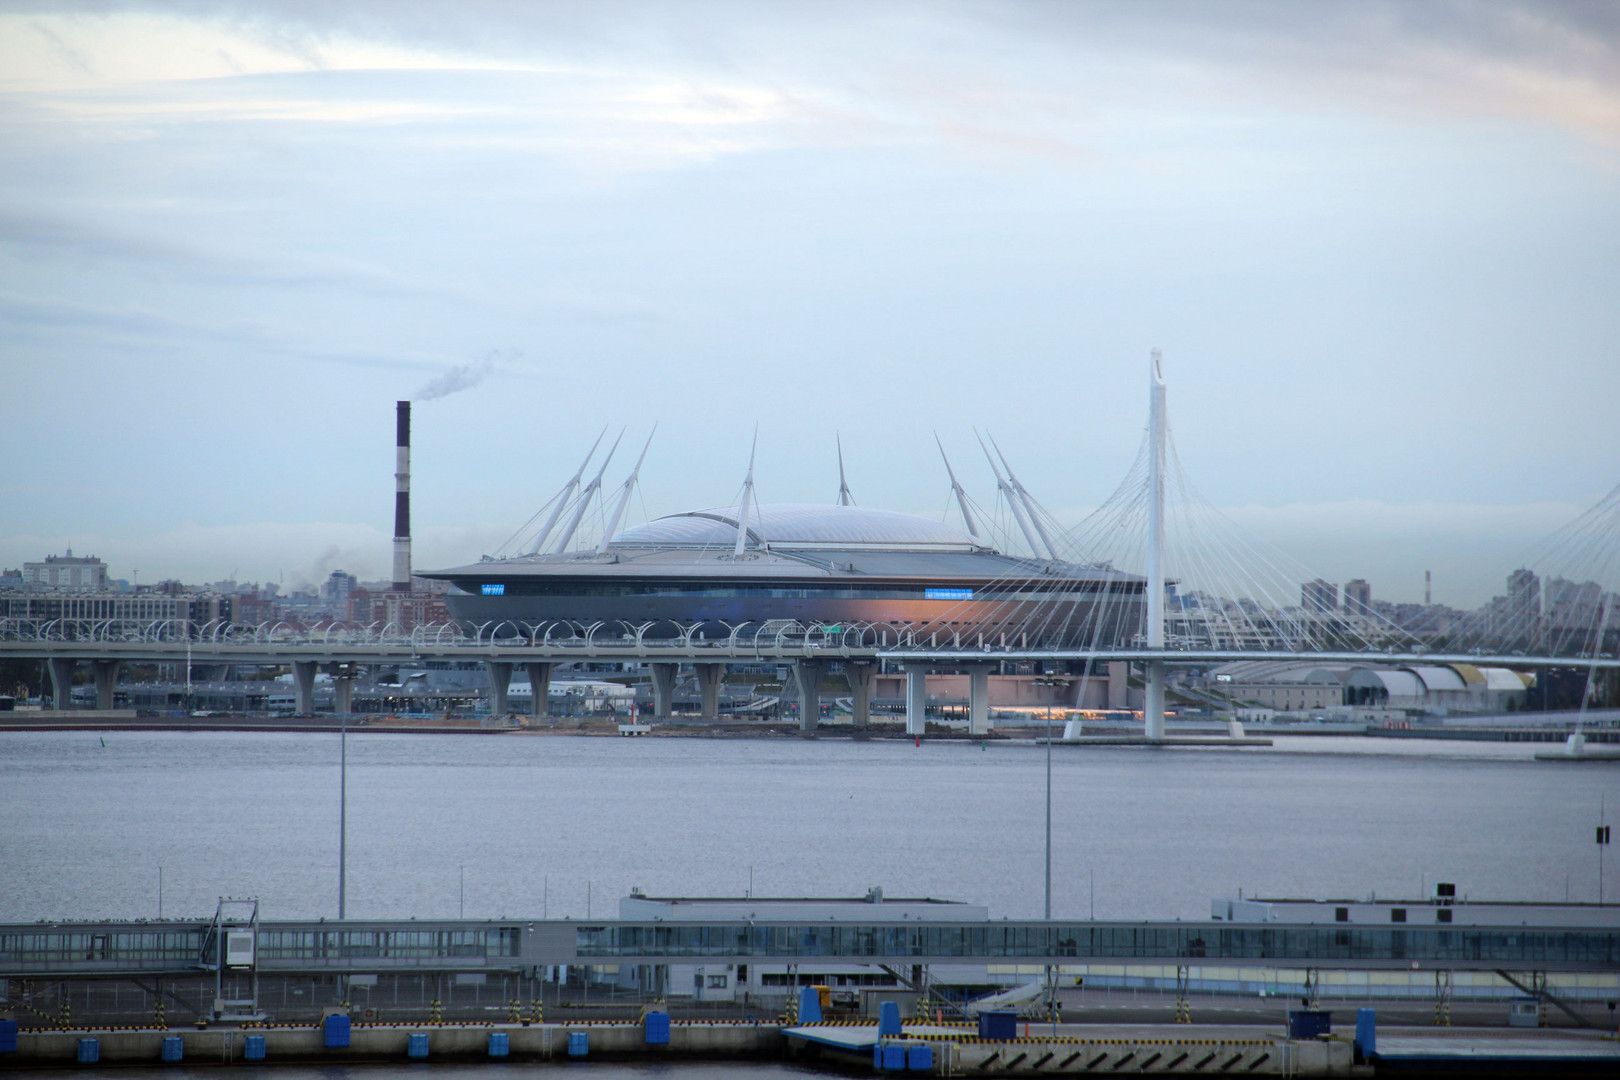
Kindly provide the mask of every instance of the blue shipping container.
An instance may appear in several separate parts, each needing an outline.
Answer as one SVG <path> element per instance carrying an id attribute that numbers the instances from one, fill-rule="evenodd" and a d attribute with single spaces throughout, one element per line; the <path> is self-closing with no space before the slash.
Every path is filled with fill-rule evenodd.
<path id="1" fill-rule="evenodd" d="M 418 1059 L 425 1059 L 429 1052 L 429 1037 L 427 1033 L 412 1033 L 408 1036 L 407 1053 L 409 1058 Z"/>
<path id="2" fill-rule="evenodd" d="M 979 1038 L 994 1041 L 1006 1041 L 1017 1037 L 1017 1013 L 1010 1010 L 987 1010 L 980 1013 L 978 1017 L 978 1030 Z"/>
<path id="3" fill-rule="evenodd" d="M 161 1060 L 165 1063 L 177 1063 L 183 1061 L 184 1051 L 183 1039 L 179 1036 L 167 1036 L 162 1039 L 161 1046 Z"/>
<path id="4" fill-rule="evenodd" d="M 508 1057 L 510 1050 L 510 1043 L 509 1034 L 504 1032 L 492 1032 L 489 1037 L 488 1048 L 488 1056 L 493 1057 Z"/>
<path id="5" fill-rule="evenodd" d="M 266 1040 L 264 1035 L 249 1035 L 245 1037 L 244 1048 L 244 1060 L 249 1061 L 264 1061 L 266 1057 Z"/>
<path id="6" fill-rule="evenodd" d="M 907 1047 L 907 1066 L 910 1071 L 916 1071 L 931 1072 L 933 1068 L 933 1046 L 926 1044 Z"/>
<path id="7" fill-rule="evenodd" d="M 324 1025 L 324 1044 L 326 1048 L 348 1048 L 351 1043 L 351 1021 L 347 1015 L 333 1014 L 326 1017 Z"/>
<path id="8" fill-rule="evenodd" d="M 671 1018 L 667 1012 L 656 1011 L 647 1013 L 644 1021 L 645 1033 L 645 1042 L 650 1045 L 668 1045 L 671 1040 Z"/>
<path id="9" fill-rule="evenodd" d="M 77 1045 L 77 1060 L 79 1064 L 96 1064 L 99 1060 L 99 1040 L 95 1038 L 80 1038 Z"/>
<path id="10" fill-rule="evenodd" d="M 6 1019 L 0 1021 L 0 1053 L 13 1053 L 18 1051 L 18 1036 L 19 1026 L 15 1020 Z"/>
<path id="11" fill-rule="evenodd" d="M 1331 1012 L 1322 1010 L 1291 1010 L 1288 1014 L 1288 1030 L 1290 1039 L 1315 1039 L 1331 1033 Z"/>
<path id="12" fill-rule="evenodd" d="M 570 1032 L 568 1039 L 568 1055 L 574 1057 L 586 1057 L 589 1052 L 589 1035 L 585 1032 Z"/>

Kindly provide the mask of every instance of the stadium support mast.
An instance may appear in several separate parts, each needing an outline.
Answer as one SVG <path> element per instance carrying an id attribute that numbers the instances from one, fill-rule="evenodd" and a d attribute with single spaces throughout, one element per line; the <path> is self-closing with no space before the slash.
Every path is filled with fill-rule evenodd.
<path id="1" fill-rule="evenodd" d="M 1033 527 L 1038 534 L 1049 556 L 1055 560 L 1060 558 L 1040 518 L 1033 500 L 1014 474 L 1009 463 L 992 436 L 987 432 L 990 442 L 1006 471 L 1010 487 L 1023 504 Z"/>
<path id="2" fill-rule="evenodd" d="M 978 539 L 979 535 L 975 520 L 971 512 L 965 492 L 955 476 L 936 431 L 936 444 L 939 448 L 950 480 L 953 493 L 956 498 L 968 532 L 973 538 Z"/>
<path id="3" fill-rule="evenodd" d="M 853 505 L 852 494 L 847 484 L 841 450 L 841 436 L 834 436 L 837 440 L 837 449 L 840 478 L 840 485 L 838 495 L 838 504 L 844 506 Z"/>
<path id="4" fill-rule="evenodd" d="M 600 487 L 603 476 L 624 433 L 623 428 L 616 439 L 598 472 L 582 491 L 575 507 L 575 511 L 554 552 L 561 553 L 566 551 L 575 534 L 592 497 Z"/>
<path id="5" fill-rule="evenodd" d="M 605 554 L 610 541 L 617 529 L 637 480 L 639 471 L 656 430 L 656 423 L 633 469 L 624 482 L 614 509 L 606 525 L 597 549 L 598 555 Z"/>
<path id="6" fill-rule="evenodd" d="M 733 557 L 740 557 L 744 552 L 747 536 L 747 523 L 754 484 L 755 452 L 757 448 L 757 424 L 750 452 L 750 461 L 742 492 L 741 508 L 738 518 L 738 530 Z"/>
<path id="7" fill-rule="evenodd" d="M 1147 578 L 1146 631 L 1148 649 L 1161 650 L 1165 647 L 1164 601 L 1165 595 L 1163 568 L 1166 434 L 1166 389 L 1160 350 L 1154 349 L 1151 354 L 1150 376 Z M 1163 739 L 1165 734 L 1164 698 L 1165 688 L 1165 665 L 1163 659 L 1151 659 L 1146 662 L 1144 713 L 1144 735 L 1150 739 Z"/>
<path id="8" fill-rule="evenodd" d="M 529 556 L 539 553 L 572 495 L 578 487 L 584 471 L 599 445 L 607 430 L 605 426 L 585 458 L 573 476 L 555 500 L 555 504 L 549 517 L 539 531 L 535 540 L 528 551 Z"/>
<path id="9" fill-rule="evenodd" d="M 984 444 L 983 438 L 974 431 L 996 478 L 998 489 L 1006 496 L 1008 503 L 1033 556 L 1037 559 L 1041 558 L 1041 549 L 1024 513 L 1021 502 L 1012 486 L 1003 477 L 1001 471 L 990 451 Z"/>

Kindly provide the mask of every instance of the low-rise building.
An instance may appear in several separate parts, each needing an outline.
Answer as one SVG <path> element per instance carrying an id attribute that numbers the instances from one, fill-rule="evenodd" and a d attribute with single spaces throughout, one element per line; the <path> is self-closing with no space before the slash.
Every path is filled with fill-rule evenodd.
<path id="1" fill-rule="evenodd" d="M 57 621 L 84 623 L 122 622 L 148 624 L 171 622 L 196 626 L 232 621 L 232 597 L 151 591 L 131 593 L 94 592 L 87 593 L 60 591 L 40 592 L 26 591 L 0 593 L 0 618 L 41 624 Z"/>
<path id="2" fill-rule="evenodd" d="M 1341 707 L 1364 709 L 1393 709 L 1434 713 L 1503 713 L 1524 707 L 1534 676 L 1499 667 L 1483 667 L 1467 664 L 1381 666 L 1330 665 L 1303 661 L 1246 661 L 1223 664 L 1211 670 L 1204 685 L 1237 706 L 1255 706 L 1282 712 L 1318 711 Z"/>

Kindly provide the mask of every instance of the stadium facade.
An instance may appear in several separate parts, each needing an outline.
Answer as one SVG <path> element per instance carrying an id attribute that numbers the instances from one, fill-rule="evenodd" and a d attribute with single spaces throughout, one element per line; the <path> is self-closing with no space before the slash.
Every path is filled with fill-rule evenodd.
<path id="1" fill-rule="evenodd" d="M 619 531 L 595 549 L 522 555 L 421 574 L 450 583 L 446 604 L 452 617 L 468 626 L 498 627 L 497 633 L 520 634 L 542 623 L 598 624 L 597 636 L 673 636 L 698 623 L 700 636 L 757 633 L 789 622 L 809 627 L 836 626 L 895 640 L 909 632 L 951 636 L 964 645 L 1043 644 L 1108 646 L 1127 644 L 1139 634 L 1143 616 L 1145 579 L 1113 570 L 1002 553 L 983 540 L 920 516 L 851 505 L 764 504 L 751 507 L 739 539 L 739 508 L 704 509 L 670 515 Z"/>

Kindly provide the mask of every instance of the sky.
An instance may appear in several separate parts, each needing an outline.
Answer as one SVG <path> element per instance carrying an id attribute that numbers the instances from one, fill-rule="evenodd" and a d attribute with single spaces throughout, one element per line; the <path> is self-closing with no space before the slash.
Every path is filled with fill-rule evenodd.
<path id="1" fill-rule="evenodd" d="M 314 582 L 334 569 L 386 578 L 390 563 L 394 400 L 415 398 L 413 513 L 418 568 L 460 564 L 494 551 L 564 483 L 601 429 L 628 430 L 604 484 L 617 485 L 656 423 L 630 519 L 735 502 L 758 425 L 757 496 L 768 502 L 832 502 L 839 438 L 857 502 L 953 520 L 935 433 L 978 502 L 996 501 L 973 427 L 993 431 L 1024 485 L 1063 522 L 1080 522 L 1131 469 L 1146 419 L 1149 350 L 1163 349 L 1176 453 L 1201 494 L 1240 526 L 1330 580 L 1369 579 L 1376 598 L 1419 600 L 1424 569 L 1435 570 L 1435 600 L 1465 606 L 1484 600 L 1516 557 L 1620 483 L 1620 6 L 1610 3 L 772 3 L 316 2 L 0 3 L 0 566 L 64 550 L 103 557 L 116 578 Z"/>

